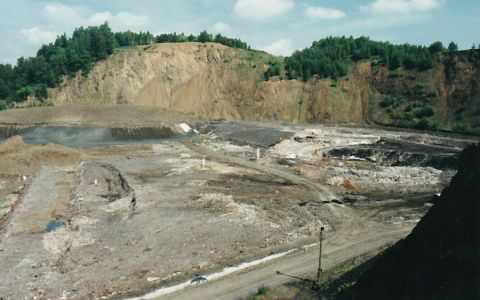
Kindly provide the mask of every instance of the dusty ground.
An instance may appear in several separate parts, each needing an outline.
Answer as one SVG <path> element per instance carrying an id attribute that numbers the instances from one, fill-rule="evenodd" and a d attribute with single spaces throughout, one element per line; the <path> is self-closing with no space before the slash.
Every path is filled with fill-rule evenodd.
<path id="1" fill-rule="evenodd" d="M 0 289 L 3 298 L 44 296 L 50 298 L 65 296 L 72 298 L 96 297 L 136 289 L 174 277 L 190 275 L 225 262 L 255 256 L 258 251 L 287 240 L 293 231 L 308 235 L 317 222 L 309 211 L 295 203 L 308 195 L 304 188 L 286 184 L 268 176 L 237 167 L 211 162 L 202 168 L 201 159 L 180 144 L 169 143 L 155 146 L 151 151 L 129 151 L 127 155 L 110 154 L 108 149 L 84 150 L 92 160 L 80 165 L 70 164 L 59 166 L 42 167 L 36 175 L 28 178 L 26 190 L 17 207 L 3 229 L 0 253 L 3 262 Z M 131 195 L 121 187 L 113 167 L 121 171 L 134 191 L 137 199 L 134 210 L 131 209 Z M 48 224 L 54 221 L 65 225 L 47 233 Z M 20 290 L 14 287 L 20 282 L 28 286 Z M 29 244 L 35 247 L 19 246 Z"/>
<path id="2" fill-rule="evenodd" d="M 429 156 L 444 155 L 454 156 L 470 139 L 356 128 L 310 127 L 268 125 L 267 129 L 294 132 L 293 136 L 271 147 L 261 148 L 261 160 L 255 161 L 256 145 L 236 145 L 212 130 L 201 138 L 186 142 L 167 142 L 151 145 L 72 149 L 55 145 L 34 146 L 24 145 L 20 139 L 12 138 L 0 144 L 0 205 L 4 215 L 0 233 L 0 286 L 0 297 L 7 299 L 53 298 L 82 299 L 133 293 L 174 282 L 239 262 L 315 241 L 320 225 L 326 226 L 327 243 L 331 248 L 352 245 L 351 250 L 343 256 L 353 257 L 369 247 L 360 246 L 371 240 L 391 242 L 395 232 L 411 228 L 425 212 L 432 195 L 439 192 L 454 171 L 447 165 L 432 167 L 411 159 L 412 165 L 397 165 L 398 159 L 380 160 L 382 153 L 376 153 L 376 159 L 348 156 L 338 157 L 328 151 L 349 148 L 364 144 L 373 145 L 387 138 L 424 145 Z M 416 148 L 405 147 L 395 152 L 405 159 L 422 152 Z M 315 266 L 308 260 L 304 263 L 315 271 Z M 234 134 L 237 144 L 242 134 Z"/>
<path id="3" fill-rule="evenodd" d="M 17 109 L 5 110 L 0 112 L 0 125 L 17 125 L 21 126 L 44 125 L 81 125 L 98 126 L 121 127 L 127 126 L 132 128 L 139 127 L 170 126 L 189 119 L 186 114 L 166 110 L 161 108 L 157 108 L 127 105 L 104 106 L 94 105 L 79 105 L 77 106 L 57 106 Z"/>

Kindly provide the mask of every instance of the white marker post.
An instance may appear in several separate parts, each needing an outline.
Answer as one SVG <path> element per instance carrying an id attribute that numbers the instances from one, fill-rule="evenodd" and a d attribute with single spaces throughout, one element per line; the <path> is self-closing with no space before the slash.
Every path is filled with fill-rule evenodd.
<path id="1" fill-rule="evenodd" d="M 257 148 L 256 155 L 256 159 L 259 160 L 260 160 L 260 150 L 261 149 Z"/>
<path id="2" fill-rule="evenodd" d="M 205 167 L 206 166 L 206 162 L 205 158 L 202 158 L 202 167 Z"/>

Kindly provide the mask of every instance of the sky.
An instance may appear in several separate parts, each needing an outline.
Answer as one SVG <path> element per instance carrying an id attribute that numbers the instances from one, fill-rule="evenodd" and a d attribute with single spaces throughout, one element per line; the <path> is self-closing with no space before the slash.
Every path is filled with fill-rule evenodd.
<path id="1" fill-rule="evenodd" d="M 180 32 L 197 34 L 203 30 L 228 36 L 240 38 L 256 49 L 260 49 L 278 55 L 290 55 L 293 51 L 310 46 L 313 41 L 329 36 L 368 36 L 372 39 L 397 43 L 406 43 L 428 45 L 435 41 L 440 41 L 447 45 L 451 41 L 455 41 L 461 50 L 471 48 L 472 44 L 480 44 L 480 0 L 195 0 L 96 0 L 60 0 L 54 1 L 32 0 L 1 0 L 0 5 L 0 35 L 2 42 L 0 46 L 0 63 L 15 63 L 20 56 L 33 56 L 42 44 L 52 42 L 57 35 L 64 33 L 71 34 L 74 29 L 81 26 L 98 25 L 107 21 L 114 31 L 149 31 L 155 34 L 175 32 Z"/>

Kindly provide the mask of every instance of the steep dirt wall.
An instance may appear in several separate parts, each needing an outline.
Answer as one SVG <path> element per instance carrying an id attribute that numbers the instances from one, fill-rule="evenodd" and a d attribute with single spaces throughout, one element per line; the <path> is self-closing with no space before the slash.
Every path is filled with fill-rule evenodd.
<path id="1" fill-rule="evenodd" d="M 349 76 L 341 79 L 334 83 L 328 80 L 313 80 L 307 83 L 294 80 L 263 80 L 263 73 L 268 67 L 267 63 L 272 56 L 262 52 L 234 49 L 212 43 L 191 43 L 169 44 L 154 44 L 142 50 L 120 51 L 103 61 L 97 63 L 86 79 L 79 75 L 72 79 L 66 79 L 60 87 L 49 90 L 49 99 L 56 105 L 88 104 L 105 105 L 130 104 L 144 106 L 152 106 L 184 112 L 196 119 L 216 119 L 303 122 L 326 123 L 362 123 L 372 121 L 383 123 L 374 117 L 371 101 L 372 95 L 378 99 L 387 94 L 406 101 L 427 102 L 435 107 L 437 119 L 449 121 L 460 121 L 480 125 L 479 113 L 480 101 L 480 55 L 476 52 L 459 52 L 438 57 L 434 68 L 424 72 L 398 70 L 393 72 L 370 62 L 362 62 L 353 65 Z"/>
<path id="2" fill-rule="evenodd" d="M 366 81 L 358 77 L 351 81 L 344 80 L 336 87 L 332 87 L 330 81 L 320 80 L 305 84 L 295 80 L 263 81 L 262 76 L 267 67 L 266 63 L 271 56 L 265 53 L 233 49 L 217 44 L 184 43 L 180 44 L 157 44 L 145 50 L 117 52 L 106 60 L 97 63 L 86 79 L 79 75 L 72 79 L 66 79 L 60 87 L 49 90 L 49 98 L 55 105 L 90 104 L 106 105 L 125 104 L 160 107 L 190 113 L 194 118 L 203 119 L 266 120 L 277 120 L 297 122 L 319 122 L 326 123 L 349 122 L 363 122 L 367 91 Z"/>

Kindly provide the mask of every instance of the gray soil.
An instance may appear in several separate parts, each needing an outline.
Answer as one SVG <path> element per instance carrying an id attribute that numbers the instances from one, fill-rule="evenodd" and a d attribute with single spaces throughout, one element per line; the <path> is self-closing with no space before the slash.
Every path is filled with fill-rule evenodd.
<path id="1" fill-rule="evenodd" d="M 316 241 L 320 225 L 326 227 L 326 246 L 344 249 L 328 263 L 328 267 L 375 249 L 402 237 L 427 210 L 433 194 L 439 193 L 454 172 L 453 167 L 425 165 L 422 160 L 407 160 L 401 166 L 381 157 L 410 157 L 409 153 L 422 153 L 430 157 L 446 155 L 454 159 L 460 148 L 474 140 L 412 133 L 359 128 L 229 123 L 196 124 L 201 131 L 210 133 L 190 141 L 162 141 L 150 146 L 123 146 L 77 149 L 83 156 L 82 162 L 73 159 L 60 165 L 44 165 L 25 180 L 9 171 L 0 177 L 0 207 L 6 211 L 0 225 L 0 296 L 6 299 L 89 299 L 141 294 L 153 288 L 171 284 L 228 266 Z M 296 274 L 313 275 L 316 269 L 314 256 L 301 257 L 302 267 L 295 270 Z M 359 147 L 376 149 L 375 158 L 354 156 Z M 380 147 L 383 140 L 395 141 L 397 147 Z M 255 160 L 256 149 L 263 146 L 260 160 Z M 202 291 L 200 299 L 212 295 L 210 291 Z M 285 266 L 295 267 L 296 260 L 289 261 Z M 245 289 L 239 289 L 237 296 L 244 296 Z M 253 284 L 246 277 L 243 282 L 246 286 Z M 223 291 L 216 285 L 215 296 Z M 252 278 L 267 278 L 266 270 L 261 276 Z M 336 156 L 334 149 L 345 153 Z"/>

